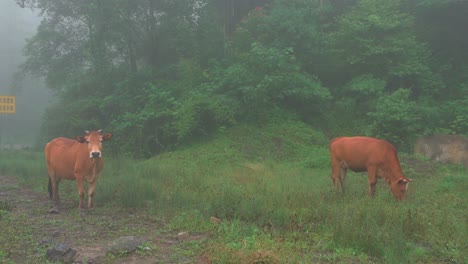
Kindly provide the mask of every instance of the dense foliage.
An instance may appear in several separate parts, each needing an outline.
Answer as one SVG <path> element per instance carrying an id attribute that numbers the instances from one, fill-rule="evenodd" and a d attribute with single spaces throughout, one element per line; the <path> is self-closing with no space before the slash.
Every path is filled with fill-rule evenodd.
<path id="1" fill-rule="evenodd" d="M 86 130 L 103 128 L 114 133 L 116 144 L 112 144 L 116 151 L 142 156 L 150 156 L 170 148 L 211 135 L 237 123 L 246 122 L 267 123 L 276 116 L 292 115 L 326 132 L 328 136 L 360 134 L 386 138 L 400 147 L 409 146 L 417 136 L 437 132 L 467 134 L 468 130 L 468 59 L 466 26 L 468 22 L 468 1 L 401 0 L 397 1 L 377 0 L 312 0 L 229 1 L 209 0 L 99 0 L 87 1 L 15 0 L 21 5 L 34 7 L 42 11 L 42 22 L 36 35 L 30 39 L 25 51 L 28 58 L 23 69 L 46 77 L 49 88 L 55 92 L 57 100 L 47 111 L 44 119 L 42 137 L 44 141 L 60 135 L 73 136 Z"/>

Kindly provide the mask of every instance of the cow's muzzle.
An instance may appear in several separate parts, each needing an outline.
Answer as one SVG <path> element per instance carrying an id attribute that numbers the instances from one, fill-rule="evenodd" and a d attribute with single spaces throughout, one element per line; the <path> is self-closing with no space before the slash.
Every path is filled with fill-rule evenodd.
<path id="1" fill-rule="evenodd" d="M 100 152 L 91 152 L 91 158 L 98 158 L 102 155 L 101 154 Z"/>

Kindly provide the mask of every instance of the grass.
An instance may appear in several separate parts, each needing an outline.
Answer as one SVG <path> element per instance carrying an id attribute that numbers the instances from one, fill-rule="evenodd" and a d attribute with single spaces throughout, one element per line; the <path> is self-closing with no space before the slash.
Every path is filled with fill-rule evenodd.
<path id="1" fill-rule="evenodd" d="M 0 195 L 0 224 L 1 229 L 0 244 L 0 263 L 17 263 L 16 259 L 10 259 L 10 256 L 23 256 L 23 259 L 29 263 L 37 262 L 48 263 L 48 262 L 45 258 L 45 253 L 42 247 L 40 247 L 34 237 L 37 233 L 35 227 L 35 223 L 23 213 L 12 216 L 11 212 L 16 208 L 8 198 Z M 0 194 L 4 191 L 18 189 L 18 186 L 14 185 L 0 185 Z M 2 156 L 2 161 L 4 161 L 6 157 Z M 23 175 L 24 178 L 29 176 Z"/>
<path id="2" fill-rule="evenodd" d="M 335 193 L 330 176 L 330 165 L 327 141 L 322 135 L 299 123 L 287 122 L 266 127 L 242 126 L 226 131 L 211 141 L 202 143 L 146 160 L 133 160 L 122 157 L 107 158 L 104 172 L 98 183 L 95 197 L 97 206 L 114 206 L 145 209 L 170 219 L 170 229 L 210 234 L 210 238 L 203 242 L 186 242 L 187 254 L 200 255 L 213 263 L 382 263 L 467 263 L 467 202 L 465 193 L 468 186 L 468 173 L 458 165 L 438 165 L 411 155 L 400 155 L 404 172 L 416 181 L 410 185 L 406 201 L 397 203 L 389 192 L 387 184 L 379 180 L 376 197 L 372 199 L 367 196 L 367 178 L 365 174 L 349 173 L 347 179 L 347 193 L 343 195 Z M 45 193 L 47 179 L 41 153 L 22 153 L 14 156 L 15 162 L 11 163 L 12 155 L 1 154 L 0 172 L 18 176 Z M 216 224 L 209 221 L 211 215 L 221 219 L 221 223 Z M 77 199 L 74 190 L 69 199 Z M 72 184 L 65 188 L 77 188 Z"/>
<path id="3" fill-rule="evenodd" d="M 39 183 L 44 181 L 43 180 L 48 179 L 45 161 L 43 153 L 39 152 L 23 151 L 8 151 L 10 152 L 0 153 L 0 172 L 5 175 L 17 176 L 21 184 L 26 184 L 34 187 L 36 191 L 44 190 L 44 188 L 39 187 Z"/>

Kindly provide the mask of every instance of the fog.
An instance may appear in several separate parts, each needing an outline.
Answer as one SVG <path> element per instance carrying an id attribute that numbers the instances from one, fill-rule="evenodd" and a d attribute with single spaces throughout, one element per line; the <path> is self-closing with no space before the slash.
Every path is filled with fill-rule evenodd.
<path id="1" fill-rule="evenodd" d="M 9 95 L 16 96 L 16 114 L 0 114 L 0 147 L 4 149 L 6 148 L 32 146 L 35 142 L 40 128 L 41 120 L 41 116 L 51 97 L 42 81 L 32 76 L 21 76 L 18 74 L 20 64 L 25 60 L 22 55 L 22 51 L 27 39 L 33 36 L 40 22 L 40 18 L 31 9 L 19 7 L 13 0 L 0 0 L 0 34 L 1 38 L 0 47 L 0 95 L 4 96 Z"/>

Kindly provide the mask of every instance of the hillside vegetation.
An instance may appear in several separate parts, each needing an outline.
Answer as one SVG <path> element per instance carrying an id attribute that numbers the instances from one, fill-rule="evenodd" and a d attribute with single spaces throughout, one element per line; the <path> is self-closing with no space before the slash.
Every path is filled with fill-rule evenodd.
<path id="1" fill-rule="evenodd" d="M 102 129 L 115 133 L 113 151 L 136 157 L 149 157 L 213 136 L 220 130 L 247 122 L 266 124 L 277 115 L 292 115 L 330 136 L 347 135 L 367 135 L 387 139 L 401 149 L 409 150 L 417 136 L 435 133 L 468 134 L 468 73 L 466 64 L 468 39 L 464 25 L 468 24 L 468 2 L 455 0 L 394 0 L 311 0 L 242 0 L 118 1 L 112 0 L 90 1 L 20 0 L 21 5 L 33 6 L 44 14 L 36 35 L 29 40 L 24 50 L 27 58 L 22 68 L 24 73 L 31 73 L 44 77 L 56 100 L 45 112 L 39 146 L 57 136 L 74 137 L 86 130 Z"/>

